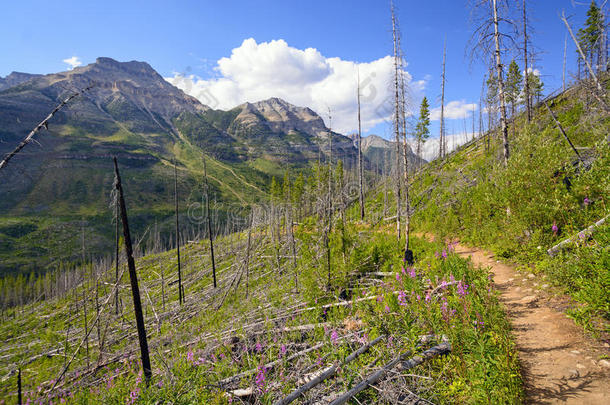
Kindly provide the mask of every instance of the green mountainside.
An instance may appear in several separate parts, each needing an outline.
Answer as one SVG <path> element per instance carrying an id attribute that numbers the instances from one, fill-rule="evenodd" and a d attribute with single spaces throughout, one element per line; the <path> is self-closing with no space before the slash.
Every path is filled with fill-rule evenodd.
<path id="1" fill-rule="evenodd" d="M 170 84 L 144 62 L 118 62 L 109 58 L 98 58 L 95 63 L 65 72 L 46 75 L 11 74 L 0 82 L 0 155 L 8 154 L 63 98 L 92 84 L 92 89 L 75 99 L 51 119 L 49 128 L 36 135 L 37 142 L 24 149 L 0 174 L 0 273 L 42 271 L 65 260 L 72 261 L 82 257 L 81 234 L 86 233 L 86 255 L 102 256 L 112 250 L 112 211 L 109 207 L 113 176 L 111 157 L 117 156 L 129 182 L 135 234 L 144 234 L 147 227 L 156 221 L 161 230 L 167 231 L 171 225 L 169 218 L 173 205 L 173 160 L 178 165 L 181 210 L 186 212 L 193 203 L 201 200 L 203 170 L 202 155 L 207 156 L 212 200 L 218 201 L 217 209 L 220 220 L 227 215 L 232 203 L 246 204 L 258 201 L 265 196 L 272 176 L 281 177 L 286 169 L 301 170 L 329 153 L 328 130 L 319 116 L 308 108 L 297 107 L 275 98 L 255 103 L 246 103 L 229 111 L 213 110 Z M 333 132 L 333 157 L 352 167 L 355 161 L 356 151 L 351 141 L 342 135 Z M 195 232 L 196 226 L 184 219 L 185 232 Z"/>

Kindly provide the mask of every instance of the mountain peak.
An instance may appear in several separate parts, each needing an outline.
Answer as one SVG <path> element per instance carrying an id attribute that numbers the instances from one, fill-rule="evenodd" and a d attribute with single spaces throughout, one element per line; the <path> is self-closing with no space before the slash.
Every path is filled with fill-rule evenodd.
<path id="1" fill-rule="evenodd" d="M 85 68 L 91 66 L 95 66 L 105 68 L 109 68 L 132 72 L 135 73 L 142 73 L 153 74 L 157 76 L 161 77 L 148 63 L 134 60 L 126 62 L 120 62 L 112 58 L 108 57 L 98 57 L 95 63 L 86 66 Z"/>
<path id="2" fill-rule="evenodd" d="M 4 78 L 0 77 L 0 91 L 20 84 L 37 77 L 42 75 L 13 71 L 8 75 Z"/>
<path id="3" fill-rule="evenodd" d="M 271 97 L 271 98 L 252 103 L 247 102 L 241 105 L 242 112 L 240 114 L 239 119 L 245 122 L 253 122 L 257 121 L 256 115 L 263 117 L 267 126 L 274 132 L 279 132 L 288 133 L 297 131 L 313 136 L 323 136 L 327 134 L 328 130 L 321 117 L 308 107 L 298 107 L 278 97 Z"/>

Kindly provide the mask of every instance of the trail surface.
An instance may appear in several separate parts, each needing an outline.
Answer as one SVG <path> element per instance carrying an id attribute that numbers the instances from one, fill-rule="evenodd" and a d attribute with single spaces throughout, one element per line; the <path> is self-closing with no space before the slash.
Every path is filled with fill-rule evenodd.
<path id="1" fill-rule="evenodd" d="M 610 404 L 610 360 L 599 359 L 610 352 L 606 344 L 596 342 L 586 337 L 580 328 L 561 311 L 565 303 L 553 298 L 546 292 L 548 285 L 532 274 L 525 274 L 517 271 L 515 267 L 497 261 L 490 252 L 457 244 L 456 251 L 461 257 L 469 257 L 477 267 L 490 267 L 494 277 L 494 283 L 499 291 L 511 323 L 525 382 L 526 404 Z"/>

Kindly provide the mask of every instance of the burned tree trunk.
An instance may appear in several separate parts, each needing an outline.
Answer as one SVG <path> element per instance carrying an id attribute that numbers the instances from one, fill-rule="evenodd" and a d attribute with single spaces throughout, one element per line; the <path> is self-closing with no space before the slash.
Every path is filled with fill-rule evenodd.
<path id="1" fill-rule="evenodd" d="M 119 238 L 120 240 L 119 233 L 119 207 L 118 198 L 116 198 L 115 205 L 115 222 L 116 220 L 115 227 L 115 282 L 118 288 L 119 278 Z M 119 313 L 119 289 L 115 287 L 115 314 L 118 315 Z"/>
<path id="2" fill-rule="evenodd" d="M 152 375 L 151 368 L 148 345 L 145 327 L 139 290 L 132 245 L 125 202 L 123 192 L 118 165 L 117 158 L 114 156 L 115 176 L 115 187 L 118 192 L 118 196 L 124 235 L 125 248 L 133 298 L 134 308 L 141 354 L 142 366 L 147 383 L 149 383 Z"/>
<path id="3" fill-rule="evenodd" d="M 177 169 L 175 159 L 174 162 L 174 172 L 175 210 L 175 227 L 176 239 L 177 259 L 178 281 L 179 303 L 181 306 L 184 302 L 184 294 L 182 285 L 180 247 L 180 241 L 179 218 L 178 193 L 177 180 Z"/>
<path id="4" fill-rule="evenodd" d="M 523 6 L 522 4 L 523 12 L 523 20 L 524 52 L 524 56 L 525 80 L 524 87 L 526 106 L 526 114 L 528 122 L 530 122 L 532 117 L 531 108 L 530 88 L 529 79 L 528 68 L 529 70 L 528 61 L 528 51 L 527 44 L 528 46 L 527 25 L 526 0 L 523 0 Z"/>
<path id="5" fill-rule="evenodd" d="M 498 83 L 498 93 L 500 102 L 501 124 L 501 128 L 503 140 L 503 148 L 504 164 L 508 165 L 509 153 L 508 128 L 506 111 L 506 107 L 503 78 L 503 68 L 501 60 L 500 40 L 499 23 L 499 19 L 497 9 L 497 0 L 492 0 L 494 32 L 495 54 L 496 71 Z"/>
<path id="6" fill-rule="evenodd" d="M 440 123 L 439 146 L 439 158 L 443 158 L 446 152 L 445 147 L 445 139 L 444 114 L 445 78 L 446 52 L 446 43 L 445 41 L 443 51 L 442 67 L 441 88 L 441 104 Z"/>
<path id="7" fill-rule="evenodd" d="M 208 235 L 210 243 L 210 250 L 212 266 L 213 282 L 214 288 L 217 288 L 216 270 L 214 252 L 213 234 L 212 229 L 210 208 L 209 197 L 209 187 L 207 174 L 207 170 L 205 157 L 204 155 L 202 159 L 203 161 L 204 177 L 205 193 L 206 203 L 207 219 Z"/>
<path id="8" fill-rule="evenodd" d="M 401 234 L 401 178 L 400 174 L 401 170 L 400 155 L 400 112 L 399 89 L 399 65 L 398 60 L 399 56 L 398 43 L 399 41 L 397 23 L 393 5 L 392 3 L 391 10 L 393 41 L 394 73 L 395 109 L 394 125 L 396 149 L 396 184 L 395 188 L 396 196 L 396 216 L 397 238 L 400 242 Z"/>
<path id="9" fill-rule="evenodd" d="M 364 221 L 365 215 L 364 199 L 363 180 L 362 148 L 361 123 L 360 95 L 360 83 L 359 70 L 358 72 L 358 88 L 357 92 L 358 112 L 358 166 L 359 188 L 359 192 L 360 214 L 361 220 Z"/>
<path id="10" fill-rule="evenodd" d="M 331 257 L 330 236 L 332 229 L 332 132 L 331 125 L 332 120 L 331 113 L 329 108 L 329 149 L 328 172 L 328 182 L 327 217 L 327 227 L 325 233 L 325 241 L 327 256 L 327 270 L 328 276 L 327 283 L 328 291 L 332 290 L 331 289 Z"/>

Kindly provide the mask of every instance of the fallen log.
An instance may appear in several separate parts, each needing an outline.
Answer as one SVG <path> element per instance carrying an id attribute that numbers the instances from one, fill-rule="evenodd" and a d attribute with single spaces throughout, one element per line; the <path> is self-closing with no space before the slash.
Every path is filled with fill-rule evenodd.
<path id="1" fill-rule="evenodd" d="M 353 397 L 370 386 L 383 379 L 389 371 L 398 365 L 401 370 L 406 370 L 414 367 L 435 356 L 447 353 L 451 351 L 451 345 L 448 341 L 434 347 L 423 352 L 420 356 L 416 356 L 410 359 L 406 360 L 405 359 L 412 354 L 407 352 L 400 355 L 392 360 L 383 367 L 369 376 L 358 384 L 353 388 L 333 401 L 332 401 L 330 405 L 339 405 L 347 403 Z"/>
<path id="2" fill-rule="evenodd" d="M 254 374 L 260 369 L 254 368 L 224 379 L 217 383 L 222 386 L 230 384 L 240 380 L 242 378 L 249 375 Z M 296 358 L 304 355 L 310 352 L 318 349 L 324 346 L 324 343 L 321 343 L 302 351 L 294 354 L 286 358 L 286 361 L 290 361 Z M 266 364 L 263 367 L 267 370 L 273 369 L 277 364 L 284 360 L 280 359 Z"/>
<path id="3" fill-rule="evenodd" d="M 579 238 L 587 238 L 591 236 L 597 228 L 604 224 L 610 216 L 609 214 L 592 225 L 563 241 L 558 244 L 547 250 L 547 254 L 552 257 L 553 257 L 562 249 Z"/>
<path id="4" fill-rule="evenodd" d="M 355 359 L 360 355 L 366 352 L 374 345 L 380 342 L 384 336 L 382 335 L 358 349 L 347 357 L 343 363 L 337 363 L 325 369 L 319 374 L 308 382 L 284 398 L 276 402 L 275 405 L 285 405 L 290 403 L 309 390 L 336 373 L 340 366 L 343 366 L 349 363 Z"/>

